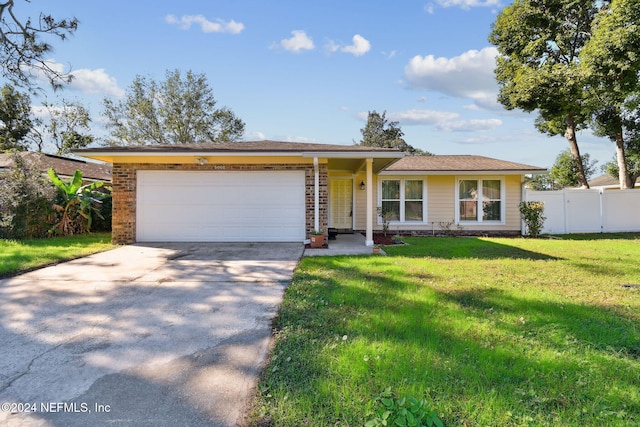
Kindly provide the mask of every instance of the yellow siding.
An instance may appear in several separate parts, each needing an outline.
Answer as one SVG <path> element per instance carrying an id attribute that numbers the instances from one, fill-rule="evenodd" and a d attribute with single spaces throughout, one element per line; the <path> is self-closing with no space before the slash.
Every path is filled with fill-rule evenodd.
<path id="1" fill-rule="evenodd" d="M 358 230 L 366 230 L 366 195 L 367 191 L 362 191 L 360 188 L 360 182 L 366 182 L 366 173 L 360 173 L 353 178 L 356 183 L 355 198 L 355 228 Z M 378 204 L 377 187 L 377 181 L 378 177 L 374 174 L 373 179 L 373 207 L 374 229 L 380 229 L 382 228 L 377 226 L 377 216 L 375 208 Z"/>
<path id="2" fill-rule="evenodd" d="M 428 210 L 427 219 L 430 224 L 430 228 L 436 227 L 438 229 L 441 222 L 453 222 L 455 218 L 455 177 L 451 176 L 431 176 L 427 178 L 427 204 Z"/>
<path id="3" fill-rule="evenodd" d="M 444 176 L 437 175 L 433 176 L 384 176 L 383 179 L 422 179 L 426 180 L 427 198 L 427 216 L 425 224 L 391 224 L 390 231 L 400 230 L 409 231 L 413 230 L 426 232 L 431 231 L 437 232 L 442 230 L 442 223 L 453 223 L 455 218 L 456 201 L 455 196 L 455 187 L 456 177 L 452 175 Z M 521 200 L 521 175 L 507 175 L 503 177 L 505 185 L 505 224 L 469 224 L 461 226 L 463 230 L 490 231 L 519 231 L 521 227 L 519 210 L 518 206 Z M 364 231 L 366 222 L 366 191 L 361 191 L 357 188 L 356 193 L 355 221 L 356 229 Z M 378 219 L 375 207 L 381 205 L 378 196 L 378 176 L 374 176 L 374 213 L 374 230 L 381 230 L 382 226 L 378 224 Z M 366 179 L 365 174 L 359 174 L 354 178 L 357 184 Z"/>

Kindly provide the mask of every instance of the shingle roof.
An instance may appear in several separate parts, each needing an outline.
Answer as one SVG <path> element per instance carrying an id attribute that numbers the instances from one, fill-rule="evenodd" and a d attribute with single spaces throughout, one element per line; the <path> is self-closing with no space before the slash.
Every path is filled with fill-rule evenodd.
<path id="1" fill-rule="evenodd" d="M 620 185 L 619 180 L 607 174 L 599 176 L 593 179 L 588 182 L 590 187 L 615 187 Z M 636 181 L 636 187 L 640 182 L 640 177 Z"/>
<path id="2" fill-rule="evenodd" d="M 496 159 L 482 156 L 472 155 L 436 155 L 432 156 L 408 156 L 401 159 L 386 169 L 386 171 L 395 172 L 427 171 L 428 172 L 475 172 L 485 171 L 508 172 L 546 172 L 545 168 Z"/>
<path id="3" fill-rule="evenodd" d="M 170 153 L 209 152 L 214 153 L 255 152 L 357 152 L 388 152 L 399 153 L 397 149 L 388 148 L 366 147 L 354 145 L 321 144 L 313 143 L 289 142 L 283 142 L 268 140 L 261 141 L 247 141 L 209 144 L 205 143 L 191 144 L 174 144 L 140 145 L 90 148 L 75 150 L 74 153 L 83 154 L 98 153 L 112 153 L 116 152 L 121 153 Z"/>
<path id="4" fill-rule="evenodd" d="M 112 181 L 112 169 L 111 165 L 107 164 L 88 162 L 83 160 L 38 152 L 20 152 L 19 154 L 26 160 L 32 163 L 36 168 L 44 173 L 51 167 L 58 175 L 67 176 L 72 176 L 76 170 L 82 170 L 83 178 L 89 180 Z M 0 168 L 9 168 L 13 167 L 13 162 L 10 154 L 6 153 L 0 153 Z"/>

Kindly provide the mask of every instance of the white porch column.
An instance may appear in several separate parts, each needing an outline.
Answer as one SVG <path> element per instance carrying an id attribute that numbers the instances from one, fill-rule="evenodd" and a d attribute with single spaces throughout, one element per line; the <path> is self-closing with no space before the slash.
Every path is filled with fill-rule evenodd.
<path id="1" fill-rule="evenodd" d="M 314 157 L 314 231 L 318 230 L 320 229 L 319 216 L 319 198 L 320 200 L 319 191 L 319 168 L 318 157 Z"/>
<path id="2" fill-rule="evenodd" d="M 366 160 L 366 231 L 365 242 L 366 246 L 374 246 L 373 235 L 373 173 L 372 169 L 373 159 L 368 157 Z"/>

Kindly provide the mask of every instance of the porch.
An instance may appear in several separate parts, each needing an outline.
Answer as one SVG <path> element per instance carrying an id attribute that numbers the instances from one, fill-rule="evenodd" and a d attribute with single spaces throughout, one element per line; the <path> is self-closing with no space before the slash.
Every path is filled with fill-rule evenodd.
<path id="1" fill-rule="evenodd" d="M 323 248 L 315 249 L 311 248 L 305 249 L 303 256 L 326 256 L 349 255 L 368 255 L 372 254 L 372 246 L 365 246 L 365 236 L 358 232 L 350 234 L 337 234 L 336 239 L 334 240 L 328 240 L 328 248 Z M 381 249 L 381 254 L 386 254 Z"/>

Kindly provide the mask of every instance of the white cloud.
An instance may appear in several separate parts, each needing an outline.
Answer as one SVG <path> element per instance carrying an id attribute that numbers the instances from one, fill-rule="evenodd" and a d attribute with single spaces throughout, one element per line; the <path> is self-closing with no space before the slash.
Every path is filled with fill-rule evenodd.
<path id="1" fill-rule="evenodd" d="M 31 106 L 31 112 L 34 117 L 41 119 L 48 117 L 49 110 L 44 106 L 41 105 L 37 106 Z M 57 107 L 51 107 L 54 108 L 59 108 Z"/>
<path id="2" fill-rule="evenodd" d="M 108 96 L 112 96 L 120 98 L 125 96 L 125 91 L 119 87 L 115 78 L 107 74 L 103 68 L 93 70 L 87 69 L 79 69 L 72 72 L 73 78 L 70 84 L 70 88 L 75 89 L 87 94 L 102 94 Z"/>
<path id="3" fill-rule="evenodd" d="M 424 11 L 429 14 L 434 14 L 435 10 L 437 6 L 444 8 L 456 7 L 464 10 L 468 10 L 472 8 L 481 7 L 490 7 L 496 9 L 501 6 L 501 0 L 434 0 L 434 2 L 431 2 L 424 6 Z"/>
<path id="4" fill-rule="evenodd" d="M 410 110 L 388 114 L 388 119 L 392 121 L 397 121 L 404 125 L 434 125 L 439 126 L 442 124 L 459 117 L 459 113 L 439 111 L 429 110 L 412 109 Z"/>
<path id="5" fill-rule="evenodd" d="M 418 89 L 427 89 L 460 98 L 468 98 L 474 100 L 477 104 L 486 108 L 497 108 L 496 96 L 498 88 L 493 71 L 495 67 L 495 58 L 498 53 L 496 47 L 488 47 L 481 50 L 471 50 L 453 58 L 437 57 L 432 55 L 422 56 L 418 55 L 412 58 L 405 68 L 405 78 L 411 88 Z"/>
<path id="6" fill-rule="evenodd" d="M 324 51 L 325 49 L 326 53 L 331 54 L 336 52 L 340 50 L 340 45 L 335 42 L 332 40 L 327 40 L 327 41 L 324 46 Z"/>
<path id="7" fill-rule="evenodd" d="M 94 69 L 78 69 L 70 72 L 66 71 L 64 65 L 52 59 L 45 62 L 49 68 L 61 74 L 68 73 L 73 76 L 71 82 L 66 87 L 70 89 L 79 91 L 86 94 L 99 94 L 107 96 L 122 97 L 125 95 L 125 91 L 118 86 L 116 79 L 108 74 L 104 68 Z M 33 69 L 29 71 L 41 82 L 49 83 L 48 79 L 40 69 Z"/>
<path id="8" fill-rule="evenodd" d="M 340 50 L 343 52 L 352 54 L 356 56 L 361 56 L 368 52 L 371 48 L 371 43 L 361 35 L 357 34 L 352 37 L 352 44 L 344 47 Z"/>
<path id="9" fill-rule="evenodd" d="M 389 121 L 395 121 L 399 122 L 401 126 L 406 126 L 419 125 L 432 126 L 439 130 L 453 132 L 479 132 L 491 130 L 502 125 L 502 121 L 498 119 L 483 119 L 457 120 L 460 115 L 455 112 L 439 111 L 424 109 L 411 109 L 411 110 L 389 113 L 387 117 Z M 357 115 L 360 120 L 366 121 L 368 116 L 367 112 L 362 112 Z"/>
<path id="10" fill-rule="evenodd" d="M 257 131 L 253 131 L 249 132 L 245 132 L 243 139 L 246 141 L 258 141 L 265 140 L 267 139 L 265 134 L 261 132 Z"/>
<path id="11" fill-rule="evenodd" d="M 217 18 L 215 22 L 208 20 L 204 15 L 184 15 L 180 18 L 178 18 L 174 15 L 167 15 L 165 18 L 166 22 L 173 25 L 177 25 L 181 29 L 186 30 L 190 29 L 192 25 L 199 25 L 203 33 L 221 33 L 238 34 L 242 32 L 244 28 L 244 24 L 232 20 L 228 22 Z"/>
<path id="12" fill-rule="evenodd" d="M 312 50 L 316 48 L 313 41 L 304 31 L 300 30 L 295 30 L 291 32 L 292 36 L 291 38 L 281 40 L 280 46 L 286 50 L 291 52 L 298 53 L 304 50 Z"/>
<path id="13" fill-rule="evenodd" d="M 458 7 L 464 10 L 467 10 L 474 7 L 496 7 L 500 5 L 500 0 L 440 0 L 434 0 L 439 6 L 447 8 L 450 7 Z M 433 5 L 429 4 L 427 7 L 431 6 L 431 9 L 426 9 L 428 13 L 433 13 Z"/>
<path id="14" fill-rule="evenodd" d="M 339 51 L 345 53 L 353 54 L 355 56 L 361 56 L 365 54 L 371 50 L 371 46 L 370 42 L 360 35 L 358 34 L 353 36 L 351 45 L 345 45 L 337 43 L 332 40 L 327 40 L 324 46 L 324 50 L 329 54 L 334 53 Z M 394 50 L 389 56 L 389 59 L 396 55 Z"/>
<path id="15" fill-rule="evenodd" d="M 474 119 L 470 120 L 467 120 L 444 122 L 438 125 L 439 129 L 447 131 L 460 132 L 479 132 L 492 130 L 502 125 L 502 121 L 498 119 Z"/>

